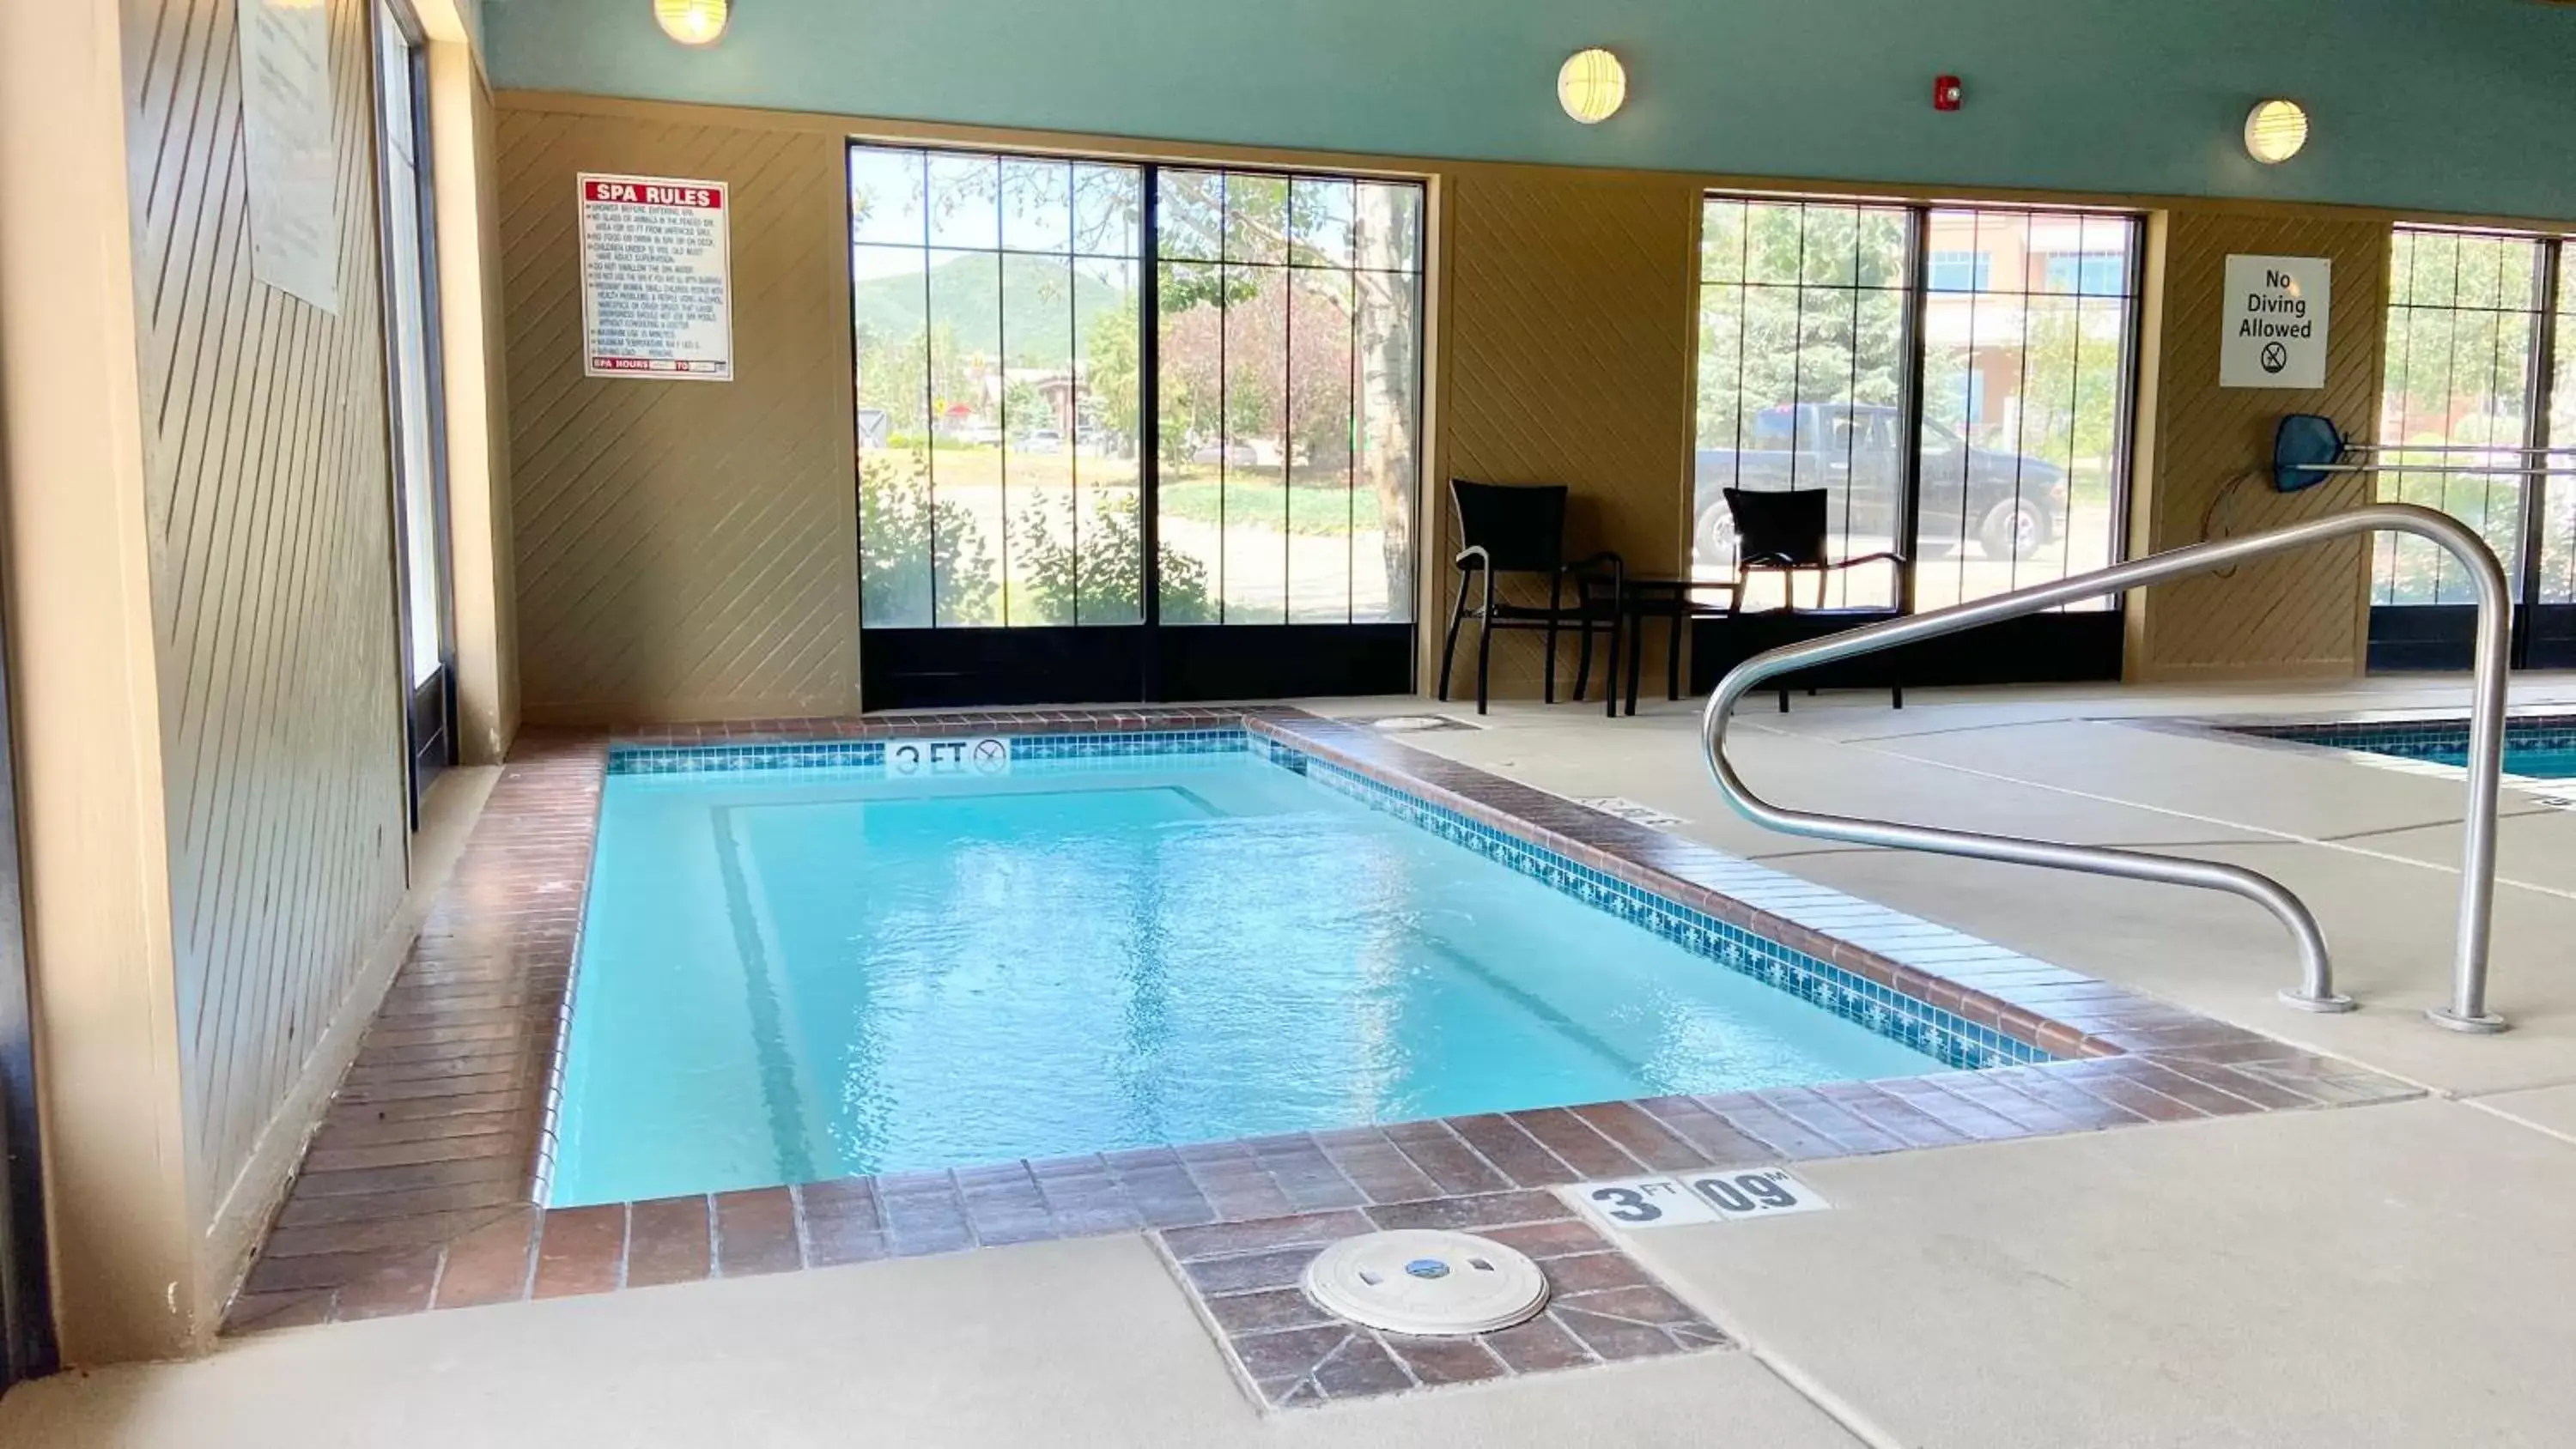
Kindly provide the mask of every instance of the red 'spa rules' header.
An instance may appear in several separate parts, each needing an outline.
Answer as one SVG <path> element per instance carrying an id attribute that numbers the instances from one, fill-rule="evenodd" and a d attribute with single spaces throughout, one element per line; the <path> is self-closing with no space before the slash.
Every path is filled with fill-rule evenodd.
<path id="1" fill-rule="evenodd" d="M 616 180 L 593 179 L 583 182 L 583 200 L 591 202 L 624 203 L 702 209 L 721 209 L 724 203 L 723 191 L 709 187 L 668 185 Z"/>

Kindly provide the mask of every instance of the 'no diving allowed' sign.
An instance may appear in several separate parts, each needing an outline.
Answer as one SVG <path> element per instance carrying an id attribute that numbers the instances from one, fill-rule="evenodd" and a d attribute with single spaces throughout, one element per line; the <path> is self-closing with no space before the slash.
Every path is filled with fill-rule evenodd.
<path id="1" fill-rule="evenodd" d="M 2331 297 L 2330 259 L 2233 255 L 2226 258 L 2222 320 L 2221 387 L 2229 388 L 2314 389 L 2324 387 Z"/>

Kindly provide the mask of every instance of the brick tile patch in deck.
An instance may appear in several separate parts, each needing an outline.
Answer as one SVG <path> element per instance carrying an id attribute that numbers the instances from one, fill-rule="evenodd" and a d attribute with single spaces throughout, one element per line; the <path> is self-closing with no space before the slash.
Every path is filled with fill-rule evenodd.
<path id="1" fill-rule="evenodd" d="M 1623 1360 L 1735 1348 L 1734 1343 L 1545 1191 L 1509 1191 L 1163 1232 L 1160 1240 L 1245 1383 L 1265 1405 L 1288 1408 Z M 1455 1227 L 1493 1236 L 1536 1259 L 1552 1290 L 1548 1308 L 1527 1323 L 1489 1334 L 1432 1338 L 1388 1333 L 1338 1320 L 1311 1302 L 1299 1285 L 1307 1265 L 1330 1242 L 1372 1229 Z"/>

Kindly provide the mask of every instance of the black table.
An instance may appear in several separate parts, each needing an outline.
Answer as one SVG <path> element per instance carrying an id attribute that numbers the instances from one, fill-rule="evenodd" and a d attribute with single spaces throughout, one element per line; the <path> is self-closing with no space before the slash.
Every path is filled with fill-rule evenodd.
<path id="1" fill-rule="evenodd" d="M 1681 641 L 1688 622 L 1693 618 L 1721 616 L 1733 612 L 1737 581 L 1685 578 L 1642 578 L 1631 575 L 1615 589 L 1606 579 L 1586 583 L 1586 605 L 1590 606 L 1592 589 L 1599 588 L 1614 595 L 1610 602 L 1615 616 L 1612 654 L 1614 671 L 1622 650 L 1619 630 L 1625 630 L 1626 712 L 1632 717 L 1636 712 L 1644 624 L 1650 619 L 1662 618 L 1668 622 L 1667 661 L 1667 699 L 1680 698 Z M 1726 595 L 1724 604 L 1704 601 L 1699 595 L 1712 592 Z M 1611 686 L 1615 714 L 1618 682 L 1614 676 Z"/>

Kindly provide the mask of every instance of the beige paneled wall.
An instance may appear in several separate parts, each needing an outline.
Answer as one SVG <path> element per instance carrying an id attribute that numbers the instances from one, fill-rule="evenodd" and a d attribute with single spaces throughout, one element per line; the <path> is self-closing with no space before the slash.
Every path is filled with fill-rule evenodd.
<path id="1" fill-rule="evenodd" d="M 2243 534 L 2367 503 L 2366 479 L 2351 474 L 2286 497 L 2272 491 L 2267 477 L 2273 429 L 2286 411 L 2319 412 L 2334 418 L 2350 436 L 2375 436 L 2383 341 L 2389 228 L 2386 220 L 2345 213 L 2178 208 L 2167 215 L 2160 339 L 2156 339 L 2153 456 L 2135 551 L 2164 550 L 2216 535 Z M 2327 677 L 2359 673 L 2366 653 L 2366 544 L 2352 540 L 2245 564 L 2229 578 L 2206 577 L 2159 586 L 2131 605 L 2128 671 L 2137 679 Z M 2333 301 L 2326 386 L 2321 390 L 2222 389 L 2218 382 L 2224 266 L 2230 254 L 2317 256 L 2332 260 Z"/>
<path id="2" fill-rule="evenodd" d="M 505 346 L 522 706 L 532 722 L 688 719 L 850 712 L 857 703 L 857 578 L 844 143 L 830 134 L 574 113 L 505 98 L 498 125 Z M 730 182 L 735 381 L 721 383 L 583 378 L 575 177 L 586 170 Z"/>
<path id="3" fill-rule="evenodd" d="M 50 203 L 1 209 L 2 355 L 67 379 L 58 396 L 8 372 L 10 560 L 30 945 L 44 1074 L 50 1210 L 66 1356 L 76 1363 L 170 1354 L 204 1346 L 226 1295 L 384 976 L 408 870 L 367 0 L 327 0 L 333 99 L 338 305 L 329 312 L 253 278 L 240 61 L 232 0 L 64 0 L 8 10 L 0 84 L 7 194 Z"/>
<path id="4" fill-rule="evenodd" d="M 1618 548 L 1635 572 L 1671 572 L 1683 562 L 1690 453 L 1695 197 L 1741 179 L 1569 168 L 1306 156 L 522 93 L 500 96 L 506 318 L 523 687 L 532 720 L 745 716 L 851 708 L 857 653 L 841 144 L 854 131 L 944 142 L 1386 170 L 1430 176 L 1434 184 L 1433 375 L 1420 585 L 1422 679 L 1429 685 L 1454 584 L 1446 479 L 1572 484 L 1574 546 Z M 2268 457 L 2271 424 L 2290 408 L 2327 410 L 2357 434 L 2373 425 L 2389 217 L 2350 210 L 2025 194 L 1998 199 L 2128 205 L 2155 213 L 2162 292 L 2152 296 L 2132 549 L 2169 547 L 2198 537 L 2220 491 Z M 723 385 L 582 380 L 573 177 L 582 168 L 725 179 L 737 185 L 734 286 L 740 381 Z M 2145 678 L 2344 674 L 2362 660 L 2362 548 L 2355 543 L 2154 591 L 2132 610 L 2129 668 Z M 2329 386 L 2318 394 L 2221 390 L 2215 386 L 2220 275 L 2231 251 L 2332 256 L 2337 287 Z M 2228 493 L 2214 524 L 2237 532 L 2359 502 L 2357 481 L 2281 499 L 2251 482 Z M 1539 639 L 1512 633 L 1496 642 L 1498 693 L 1536 692 Z"/>
<path id="5" fill-rule="evenodd" d="M 496 764 L 505 757 L 520 717 L 515 572 L 502 341 L 504 316 L 500 265 L 497 118 L 490 91 L 464 41 L 433 41 L 429 47 L 431 131 L 446 411 L 460 758 L 466 764 Z"/>
<path id="6" fill-rule="evenodd" d="M 243 1178 L 324 1032 L 348 1002 L 365 957 L 405 890 L 406 844 L 374 170 L 366 0 L 329 0 L 339 211 L 338 315 L 253 280 L 242 147 L 241 73 L 229 0 L 124 0 L 130 179 L 147 523 L 150 532 L 180 1054 L 184 1072 L 191 1218 L 210 1229 L 238 1186 L 252 1195 L 240 1208 L 261 1217 L 277 1184 Z"/>
<path id="7" fill-rule="evenodd" d="M 522 687 L 526 716 L 537 721 L 746 717 L 855 708 L 858 648 L 842 147 L 857 121 L 505 93 L 501 109 L 502 232 Z M 1556 168 L 1360 162 L 1434 176 L 1446 272 L 1435 281 L 1437 389 L 1421 537 L 1446 541 L 1445 476 L 1575 485 L 1575 540 L 1622 550 L 1641 571 L 1675 566 L 1688 452 L 1692 178 Z M 575 177 L 585 169 L 731 181 L 738 381 L 722 385 L 581 378 Z M 1538 641 L 1507 635 L 1496 644 L 1498 691 L 1536 691 Z M 1427 639 L 1446 616 L 1448 546 L 1419 574 Z M 1026 146 L 1033 140 L 959 132 L 939 139 Z M 1209 160 L 1284 160 L 1218 148 Z"/>
<path id="8" fill-rule="evenodd" d="M 1681 564 L 1683 496 L 1691 445 L 1689 366 L 1694 321 L 1692 261 L 1700 186 L 1690 177 L 1529 166 L 1458 166 L 1444 172 L 1443 282 L 1447 316 L 1439 407 L 1439 473 L 1424 480 L 1436 523 L 1423 534 L 1443 542 L 1425 572 L 1423 688 L 1437 684 L 1440 636 L 1454 598 L 1457 533 L 1448 513 L 1447 480 L 1570 484 L 1569 554 L 1615 549 L 1634 573 L 1669 574 Z M 1543 675 L 1544 635 L 1498 630 L 1493 649 L 1493 691 L 1499 695 L 1537 695 Z M 1472 697 L 1475 627 L 1461 631 L 1456 691 Z M 1576 644 L 1560 642 L 1560 687 L 1570 687 Z"/>

